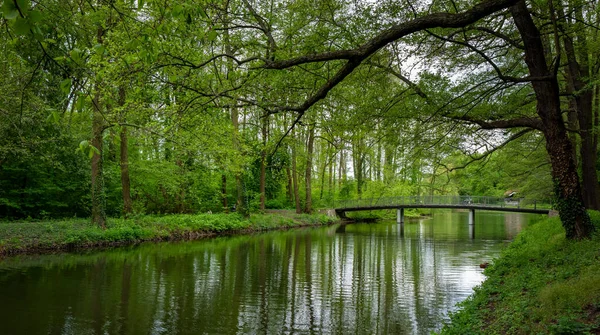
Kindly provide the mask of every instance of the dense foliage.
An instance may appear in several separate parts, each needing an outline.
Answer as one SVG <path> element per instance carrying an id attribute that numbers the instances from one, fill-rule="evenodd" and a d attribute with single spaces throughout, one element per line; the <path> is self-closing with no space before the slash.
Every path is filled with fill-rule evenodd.
<path id="1" fill-rule="evenodd" d="M 85 2 L 46 0 L 3 0 L 1 12 L 0 145 L 0 216 L 9 219 L 88 216 L 100 227 L 106 227 L 106 217 L 147 213 L 249 212 L 271 208 L 295 208 L 297 212 L 311 212 L 315 207 L 332 206 L 340 199 L 411 195 L 503 195 L 516 191 L 523 197 L 549 198 L 555 192 L 559 206 L 569 203 L 573 212 L 562 219 L 574 238 L 589 235 L 589 219 L 582 208 L 600 208 L 597 171 L 598 115 L 597 53 L 598 35 L 596 25 L 597 7 L 577 0 L 527 3 L 521 0 L 433 2 L 414 5 L 397 2 L 326 0 L 315 5 L 305 1 L 194 0 L 186 1 L 140 1 L 108 0 Z"/>

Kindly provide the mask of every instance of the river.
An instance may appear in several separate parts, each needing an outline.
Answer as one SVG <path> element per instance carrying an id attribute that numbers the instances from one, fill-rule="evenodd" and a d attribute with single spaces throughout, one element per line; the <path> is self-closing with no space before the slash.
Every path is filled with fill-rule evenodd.
<path id="1" fill-rule="evenodd" d="M 457 303 L 465 299 L 484 278 L 479 263 L 492 261 L 506 244 L 525 226 L 540 216 L 511 213 L 477 212 L 474 232 L 469 226 L 466 212 L 439 211 L 428 219 L 409 221 L 402 226 L 392 222 L 327 226 L 173 243 L 146 244 L 109 250 L 37 256 L 19 256 L 0 260 L 0 334 L 351 334 L 425 334 L 439 329 Z"/>

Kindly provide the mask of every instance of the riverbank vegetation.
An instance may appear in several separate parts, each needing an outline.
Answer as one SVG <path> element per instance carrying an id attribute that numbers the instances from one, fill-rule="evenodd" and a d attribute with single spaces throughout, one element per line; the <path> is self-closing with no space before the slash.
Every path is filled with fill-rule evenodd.
<path id="1" fill-rule="evenodd" d="M 359 221 L 384 220 L 396 220 L 397 216 L 397 212 L 395 208 L 390 210 L 374 210 L 366 211 L 346 212 L 347 218 L 352 220 Z M 431 209 L 415 209 L 411 208 L 404 211 L 404 216 L 408 218 L 420 218 L 427 217 L 431 215 L 432 211 Z M 449 208 L 448 211 L 452 211 Z M 437 211 L 440 211 L 438 208 Z"/>
<path id="2" fill-rule="evenodd" d="M 182 240 L 227 234 L 248 233 L 265 230 L 278 229 L 314 225 L 323 225 L 333 223 L 336 219 L 320 214 L 290 214 L 285 215 L 279 214 L 252 214 L 248 219 L 238 214 L 201 214 L 191 215 L 181 214 L 161 215 L 149 215 L 133 217 L 126 220 L 121 218 L 111 218 L 107 220 L 105 229 L 90 224 L 88 219 L 77 219 L 13 222 L 0 222 L 0 256 L 22 253 L 45 252 L 86 248 L 133 244 L 145 241 Z"/>
<path id="3" fill-rule="evenodd" d="M 585 209 L 600 209 L 597 165 L 600 88 L 595 60 L 599 58 L 598 10 L 592 2 L 567 0 L 557 5 L 550 1 L 503 0 L 434 2 L 414 6 L 400 2 L 326 0 L 317 5 L 304 1 L 189 0 L 145 1 L 106 0 L 94 2 L 46 0 L 2 0 L 0 23 L 0 194 L 0 217 L 9 220 L 90 217 L 91 224 L 107 229 L 111 218 L 158 214 L 239 213 L 244 216 L 268 209 L 292 208 L 298 213 L 312 213 L 315 208 L 333 207 L 342 200 L 398 196 L 467 195 L 555 198 L 568 239 L 590 237 L 593 229 Z"/>
<path id="4" fill-rule="evenodd" d="M 558 218 L 549 218 L 527 227 L 485 271 L 487 278 L 483 284 L 475 290 L 475 294 L 460 304 L 460 310 L 451 316 L 451 322 L 442 329 L 442 334 L 597 334 L 600 330 L 600 234 L 596 232 L 591 239 L 580 241 L 568 240 Z M 590 212 L 596 231 L 600 230 L 600 212 Z"/>

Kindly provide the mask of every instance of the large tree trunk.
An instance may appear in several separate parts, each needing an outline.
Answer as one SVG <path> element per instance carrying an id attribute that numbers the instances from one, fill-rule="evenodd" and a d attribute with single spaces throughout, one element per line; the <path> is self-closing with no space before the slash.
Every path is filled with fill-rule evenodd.
<path id="1" fill-rule="evenodd" d="M 536 95 L 537 105 L 537 112 L 543 122 L 543 132 L 546 139 L 546 146 L 551 162 L 559 214 L 568 239 L 577 239 L 589 237 L 593 229 L 590 219 L 584 207 L 578 175 L 573 158 L 573 150 L 566 131 L 560 108 L 559 89 L 556 77 L 548 67 L 544 55 L 544 50 L 539 31 L 535 25 L 528 11 L 525 1 L 521 1 L 510 8 L 513 18 L 523 40 L 525 51 L 525 60 L 532 77 L 546 77 L 550 79 L 533 81 L 532 85 Z"/>
<path id="2" fill-rule="evenodd" d="M 305 198 L 305 202 L 304 213 L 312 213 L 312 187 L 311 187 L 313 156 L 314 147 L 315 127 L 314 125 L 309 126 L 309 130 L 307 148 L 307 157 L 305 175 L 305 192 L 306 190 Z"/>
<path id="3" fill-rule="evenodd" d="M 573 94 L 574 106 L 576 110 L 577 119 L 579 126 L 579 133 L 581 140 L 580 153 L 581 161 L 583 201 L 586 208 L 598 210 L 600 207 L 600 191 L 596 169 L 597 151 L 597 145 L 595 140 L 594 127 L 593 92 L 591 87 L 587 88 L 582 78 L 589 76 L 589 71 L 587 63 L 587 45 L 584 37 L 580 44 L 579 49 L 583 50 L 581 57 L 582 61 L 578 62 L 572 37 L 566 34 L 563 39 L 568 63 L 567 79 Z"/>
<path id="4" fill-rule="evenodd" d="M 583 200 L 586 207 L 590 209 L 600 210 L 600 190 L 598 182 L 598 177 L 596 168 L 597 154 L 597 148 L 594 143 L 594 136 L 592 102 L 592 96 L 591 91 L 585 91 L 577 100 L 578 117 L 581 142 L 580 151 L 583 186 Z"/>

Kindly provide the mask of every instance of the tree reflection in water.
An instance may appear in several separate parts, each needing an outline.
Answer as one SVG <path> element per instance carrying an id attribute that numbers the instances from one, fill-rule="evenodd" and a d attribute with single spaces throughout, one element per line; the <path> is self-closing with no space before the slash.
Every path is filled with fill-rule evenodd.
<path id="1" fill-rule="evenodd" d="M 478 212 L 475 227 L 477 233 L 474 239 L 467 223 L 467 213 L 439 212 L 431 219 L 404 223 L 404 227 L 393 222 L 324 227 L 178 243 L 148 244 L 142 246 L 90 253 L 11 258 L 0 262 L 0 324 L 5 334 L 45 333 L 58 334 L 211 334 L 281 333 L 426 334 L 439 328 L 456 303 L 466 298 L 484 278 L 478 265 L 497 256 L 504 243 L 536 216 L 529 215 Z"/>

